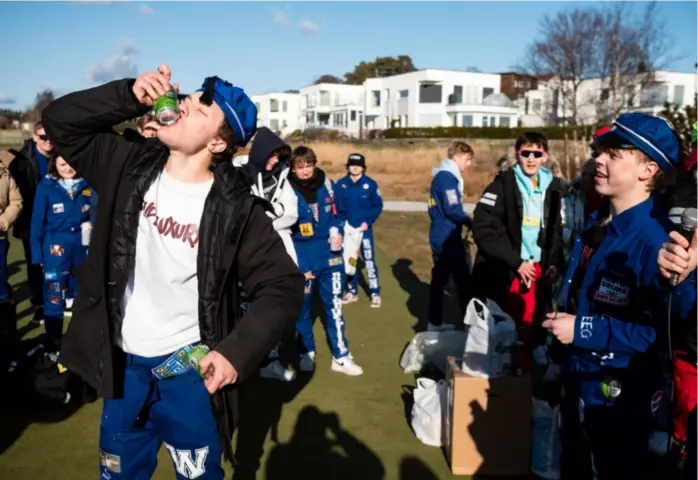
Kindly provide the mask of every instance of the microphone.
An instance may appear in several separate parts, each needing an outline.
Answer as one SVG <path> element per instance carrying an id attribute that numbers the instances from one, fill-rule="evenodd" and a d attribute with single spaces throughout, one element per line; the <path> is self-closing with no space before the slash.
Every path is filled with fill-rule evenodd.
<path id="1" fill-rule="evenodd" d="M 692 241 L 695 231 L 698 226 L 698 210 L 695 208 L 686 208 L 681 215 L 681 223 L 679 232 L 689 243 Z M 671 287 L 676 287 L 679 282 L 679 273 L 673 273 L 670 280 Z"/>

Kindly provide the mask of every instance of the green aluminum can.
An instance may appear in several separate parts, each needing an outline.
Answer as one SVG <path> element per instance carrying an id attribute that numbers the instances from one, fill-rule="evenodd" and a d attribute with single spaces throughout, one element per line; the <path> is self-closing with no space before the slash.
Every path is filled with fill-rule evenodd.
<path id="1" fill-rule="evenodd" d="M 153 114 L 156 120 L 162 125 L 168 125 L 178 120 L 180 115 L 179 113 L 177 93 L 172 88 L 171 90 L 160 96 L 156 99 L 153 105 Z"/>
<path id="2" fill-rule="evenodd" d="M 210 349 L 205 345 L 201 344 L 192 348 L 187 354 L 187 359 L 189 366 L 200 374 L 205 379 L 204 373 L 200 371 L 199 365 L 201 360 L 209 353 Z"/>

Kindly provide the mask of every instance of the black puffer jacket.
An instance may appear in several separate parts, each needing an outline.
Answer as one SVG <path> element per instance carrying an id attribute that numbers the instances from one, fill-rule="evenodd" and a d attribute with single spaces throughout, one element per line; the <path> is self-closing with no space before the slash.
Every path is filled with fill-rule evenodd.
<path id="1" fill-rule="evenodd" d="M 503 306 L 510 286 L 522 261 L 521 256 L 523 209 L 522 197 L 516 182 L 513 168 L 498 174 L 490 185 L 483 191 L 483 197 L 476 205 L 473 222 L 473 233 L 478 249 L 473 269 L 473 279 L 475 287 L 475 295 L 479 298 L 489 298 Z M 544 273 L 550 266 L 556 266 L 559 272 L 563 272 L 564 263 L 561 220 L 562 199 L 566 193 L 561 181 L 556 176 L 546 191 L 544 201 L 544 217 L 537 244 L 542 248 L 541 266 Z"/>
<path id="2" fill-rule="evenodd" d="M 9 164 L 8 169 L 18 186 L 23 202 L 23 208 L 19 216 L 14 223 L 13 234 L 14 238 L 28 238 L 30 231 L 31 218 L 36 190 L 41 180 L 41 173 L 36 159 L 34 153 L 34 143 L 32 139 L 29 139 L 24 142 L 23 146 L 12 161 Z"/>
<path id="3" fill-rule="evenodd" d="M 111 127 L 146 113 L 149 108 L 139 104 L 132 92 L 133 80 L 121 80 L 91 89 L 66 95 L 50 104 L 43 112 L 44 127 L 56 150 L 99 193 L 100 205 L 87 260 L 75 270 L 80 289 L 73 305 L 73 316 L 61 348 L 61 363 L 80 376 L 104 398 L 117 398 L 122 395 L 125 354 L 114 344 L 115 332 L 120 330 L 122 319 L 120 305 L 135 258 L 137 230 L 143 196 L 164 166 L 169 154 L 168 149 L 158 140 L 134 136 L 125 138 L 115 133 Z M 265 211 L 265 202 L 251 195 L 247 184 L 230 163 L 216 167 L 212 188 L 207 198 L 199 228 L 200 239 L 197 262 L 199 324 L 201 341 L 227 358 L 239 374 L 238 384 L 256 371 L 260 362 L 299 316 L 303 300 L 304 278 L 286 252 Z M 225 458 L 233 460 L 230 444 L 237 417 L 238 388 L 236 384 L 223 388 L 211 397 Z M 240 286 L 250 295 L 250 303 L 244 318 L 239 318 L 238 301 Z"/>

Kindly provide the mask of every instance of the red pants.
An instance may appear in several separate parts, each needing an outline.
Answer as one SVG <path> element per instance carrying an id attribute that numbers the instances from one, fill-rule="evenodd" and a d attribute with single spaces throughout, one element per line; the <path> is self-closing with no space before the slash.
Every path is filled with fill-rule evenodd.
<path id="1" fill-rule="evenodd" d="M 676 357 L 674 361 L 675 403 L 673 411 L 673 433 L 676 439 L 682 443 L 686 443 L 686 433 L 689 413 L 696 407 L 698 394 L 697 370 L 695 365 L 681 358 L 687 352 L 675 352 Z"/>
<path id="2" fill-rule="evenodd" d="M 511 316 L 517 327 L 517 346 L 513 358 L 513 365 L 515 369 L 520 368 L 525 373 L 529 371 L 529 365 L 536 338 L 534 320 L 540 290 L 543 286 L 542 283 L 546 280 L 541 276 L 542 272 L 540 264 L 536 262 L 534 280 L 526 293 L 521 293 L 519 290 L 521 282 L 518 276 L 514 279 L 510 288 L 506 304 L 502 309 Z"/>

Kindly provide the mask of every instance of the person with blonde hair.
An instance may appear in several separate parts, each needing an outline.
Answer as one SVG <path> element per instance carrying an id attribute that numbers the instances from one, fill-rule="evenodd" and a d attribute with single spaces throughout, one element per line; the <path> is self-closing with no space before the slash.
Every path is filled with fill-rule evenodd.
<path id="1" fill-rule="evenodd" d="M 434 264 L 432 270 L 429 301 L 429 321 L 427 329 L 434 331 L 454 328 L 452 324 L 443 324 L 442 313 L 443 293 L 451 275 L 456 285 L 458 301 L 463 315 L 472 295 L 470 273 L 465 246 L 462 237 L 462 226 L 472 227 L 472 219 L 465 213 L 462 201 L 464 184 L 462 173 L 470 166 L 474 153 L 472 147 L 462 140 L 453 140 L 449 146 L 446 158 L 433 170 L 428 205 L 430 220 L 429 240 Z"/>

